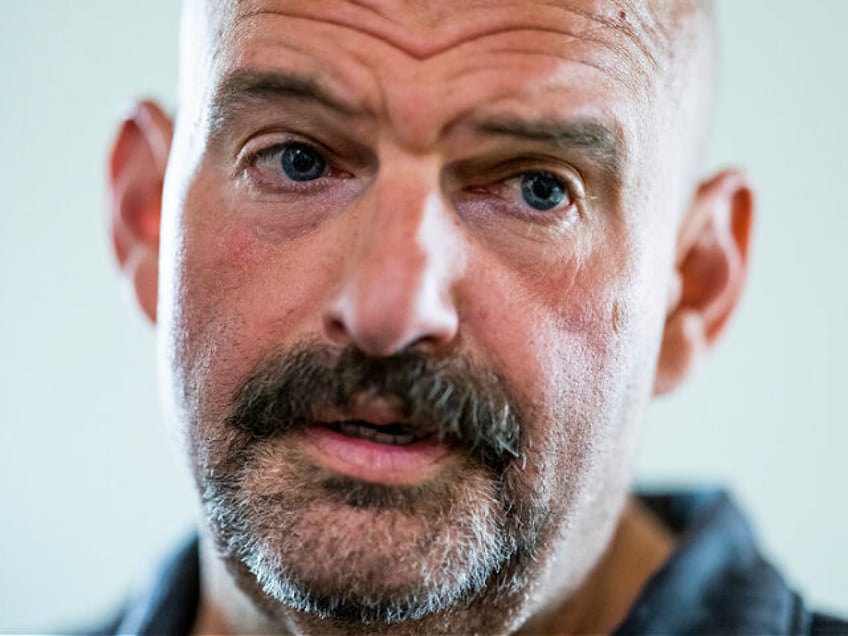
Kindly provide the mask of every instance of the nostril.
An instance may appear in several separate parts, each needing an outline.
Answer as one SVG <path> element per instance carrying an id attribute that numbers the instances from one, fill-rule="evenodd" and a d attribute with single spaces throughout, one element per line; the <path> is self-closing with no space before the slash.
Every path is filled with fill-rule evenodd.
<path id="1" fill-rule="evenodd" d="M 442 339 L 436 334 L 425 334 L 405 345 L 405 348 L 417 350 L 423 352 L 433 352 L 439 349 L 442 343 Z M 449 337 L 444 340 L 449 340 Z"/>
<path id="2" fill-rule="evenodd" d="M 326 316 L 324 322 L 324 327 L 327 337 L 333 342 L 343 346 L 349 344 L 350 336 L 344 323 L 340 318 L 333 316 Z"/>

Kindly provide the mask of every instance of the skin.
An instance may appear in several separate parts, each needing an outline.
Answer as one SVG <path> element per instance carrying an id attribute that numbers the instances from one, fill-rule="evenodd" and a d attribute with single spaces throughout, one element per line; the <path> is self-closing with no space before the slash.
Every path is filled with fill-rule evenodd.
<path id="1" fill-rule="evenodd" d="M 746 177 L 733 170 L 697 180 L 709 101 L 711 60 L 709 11 L 701 4 L 586 2 L 314 3 L 261 0 L 248 3 L 187 2 L 182 37 L 180 108 L 175 128 L 158 107 L 146 102 L 121 126 L 111 158 L 114 245 L 119 263 L 146 314 L 157 324 L 162 389 L 201 494 L 210 469 L 227 459 L 231 397 L 266 357 L 305 342 L 355 348 L 377 359 L 411 349 L 427 356 L 458 354 L 495 373 L 527 408 L 515 481 L 520 493 L 542 510 L 533 563 L 521 570 L 520 587 L 437 612 L 411 623 L 361 627 L 366 632 L 595 632 L 612 630 L 670 549 L 671 538 L 636 505 L 627 503 L 642 414 L 650 396 L 676 387 L 720 333 L 742 290 L 753 207 Z M 356 632 L 361 626 L 324 619 L 274 603 L 251 577 L 214 548 L 213 529 L 203 526 L 203 600 L 196 631 Z M 367 576 L 419 538 L 427 521 L 397 512 L 387 515 L 319 502 L 304 507 L 296 528 L 311 540 L 326 536 L 330 566 L 336 545 L 358 550 L 355 570 Z M 248 496 L 303 487 L 293 466 L 302 460 L 328 473 L 352 471 L 294 434 L 269 449 L 244 480 Z M 446 478 L 463 510 L 484 510 L 485 474 L 450 454 L 425 468 L 353 475 L 380 483 L 424 484 Z M 287 181 L 272 150 L 294 139 L 320 148 L 331 168 L 306 189 Z M 527 207 L 519 181 L 528 170 L 556 174 L 570 193 L 559 207 L 543 212 Z M 303 575 L 330 579 L 340 572 L 293 548 L 285 555 Z M 397 561 L 391 585 L 410 585 L 419 570 Z M 372 419 L 391 406 L 365 396 L 363 407 Z M 441 520 L 435 534 L 448 536 L 451 522 Z M 259 78 L 266 91 L 246 97 Z"/>

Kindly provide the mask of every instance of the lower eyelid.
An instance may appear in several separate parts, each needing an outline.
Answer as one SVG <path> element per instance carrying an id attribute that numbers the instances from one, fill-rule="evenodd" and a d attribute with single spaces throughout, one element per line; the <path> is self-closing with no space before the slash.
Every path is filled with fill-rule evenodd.
<path id="1" fill-rule="evenodd" d="M 317 195 L 335 190 L 343 181 L 348 183 L 356 176 L 348 172 L 337 168 L 328 163 L 323 174 L 315 179 L 304 181 L 296 181 L 285 176 L 282 170 L 276 170 L 277 161 L 269 160 L 274 164 L 273 175 L 261 174 L 258 165 L 261 160 L 255 160 L 248 162 L 240 172 L 246 183 L 251 189 L 273 195 Z M 349 190 L 349 184 L 344 188 Z"/>
<path id="2" fill-rule="evenodd" d="M 564 201 L 548 210 L 536 210 L 524 201 L 519 188 L 511 188 L 507 187 L 496 193 L 490 188 L 467 188 L 454 201 L 458 209 L 468 205 L 476 206 L 481 205 L 502 209 L 505 213 L 525 217 L 535 217 L 539 219 L 546 216 L 552 218 L 558 215 L 569 214 L 572 209 L 580 214 L 580 203 L 574 196 L 567 192 Z M 488 203 L 484 202 L 488 196 L 495 200 Z"/>

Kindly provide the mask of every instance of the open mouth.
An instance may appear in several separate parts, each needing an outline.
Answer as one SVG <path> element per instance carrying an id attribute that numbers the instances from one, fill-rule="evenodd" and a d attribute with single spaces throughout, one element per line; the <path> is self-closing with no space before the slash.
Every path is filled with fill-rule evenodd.
<path id="1" fill-rule="evenodd" d="M 433 436 L 429 432 L 412 429 L 401 423 L 375 425 L 362 420 L 346 420 L 323 424 L 332 430 L 348 437 L 368 440 L 376 443 L 397 446 L 407 446 Z"/>
<path id="2" fill-rule="evenodd" d="M 306 453 L 317 465 L 331 472 L 374 483 L 393 484 L 417 484 L 432 478 L 442 470 L 442 460 L 454 454 L 453 446 L 441 439 L 436 427 L 428 423 L 407 420 L 392 405 L 378 399 L 373 399 L 353 405 L 344 411 L 318 413 L 310 426 L 303 430 Z"/>

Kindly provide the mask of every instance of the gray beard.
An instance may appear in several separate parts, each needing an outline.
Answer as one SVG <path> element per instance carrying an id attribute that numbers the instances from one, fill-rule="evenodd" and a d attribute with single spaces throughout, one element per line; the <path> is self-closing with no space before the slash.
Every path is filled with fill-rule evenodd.
<path id="1" fill-rule="evenodd" d="M 239 388 L 225 417 L 204 417 L 207 422 L 221 421 L 212 431 L 197 422 L 195 474 L 214 542 L 234 581 L 273 620 L 285 619 L 286 611 L 337 622 L 350 632 L 358 625 L 392 625 L 462 609 L 494 595 L 497 605 L 481 604 L 482 609 L 505 605 L 503 596 L 524 591 L 527 573 L 549 511 L 534 482 L 521 467 L 521 434 L 527 403 L 511 393 L 496 374 L 459 355 L 425 356 L 409 350 L 388 358 L 371 358 L 352 348 L 341 350 L 305 343 L 262 362 Z M 453 448 L 436 477 L 420 485 L 406 486 L 367 483 L 323 470 L 303 458 L 297 437 L 322 409 L 345 411 L 358 395 L 381 397 L 397 404 L 404 423 L 433 436 Z"/>
<path id="2" fill-rule="evenodd" d="M 290 450 L 284 438 L 250 446 L 233 472 L 221 466 L 207 474 L 203 488 L 203 505 L 218 552 L 240 586 L 271 619 L 281 619 L 287 609 L 341 625 L 393 625 L 463 608 L 480 601 L 493 608 L 503 604 L 502 596 L 518 595 L 527 586 L 527 565 L 531 562 L 546 514 L 537 500 L 518 484 L 522 472 L 513 466 L 501 479 L 471 460 L 462 460 L 434 481 L 414 486 L 386 486 L 327 474 Z M 274 489 L 251 488 L 250 484 L 260 475 L 273 474 Z"/>

